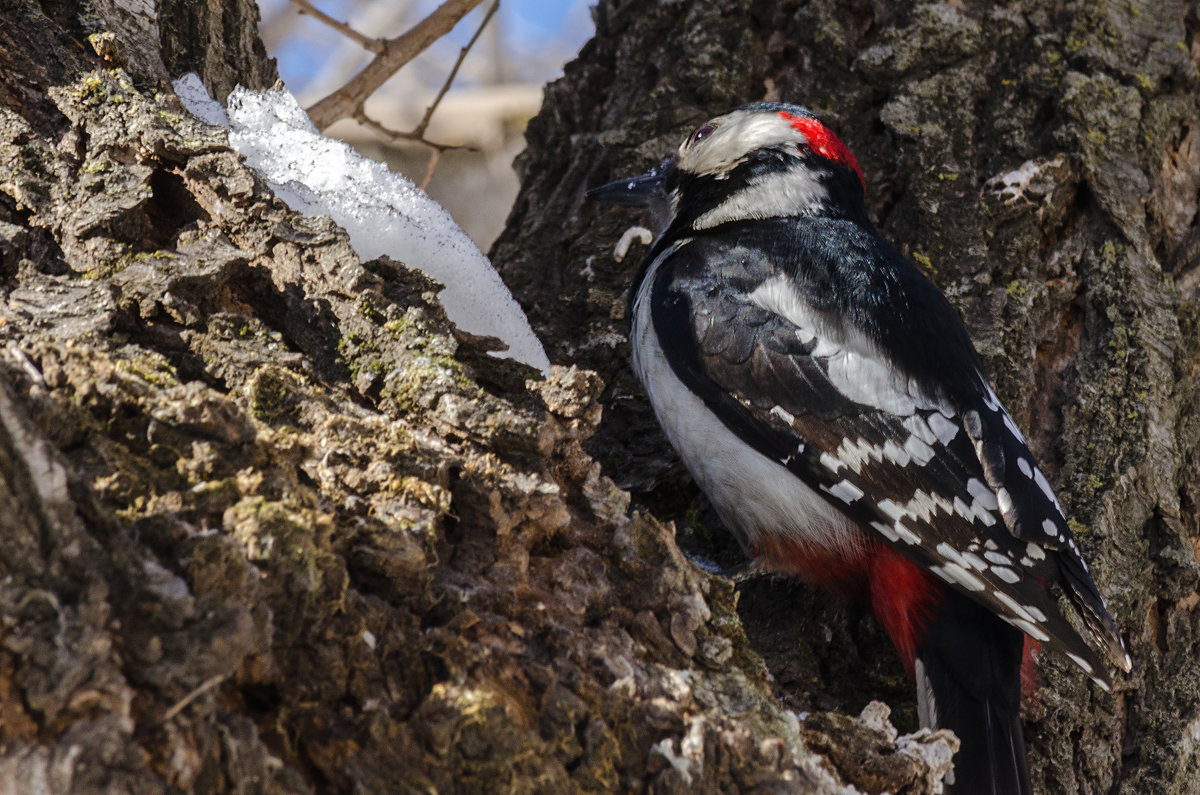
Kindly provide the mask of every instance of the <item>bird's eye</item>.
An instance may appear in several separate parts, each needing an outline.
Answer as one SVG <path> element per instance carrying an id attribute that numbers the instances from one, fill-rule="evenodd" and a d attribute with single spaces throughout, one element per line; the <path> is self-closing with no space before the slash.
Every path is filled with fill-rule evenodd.
<path id="1" fill-rule="evenodd" d="M 690 137 L 688 143 L 689 146 L 693 146 L 711 135 L 715 130 L 715 126 L 707 124 L 698 128 Z"/>

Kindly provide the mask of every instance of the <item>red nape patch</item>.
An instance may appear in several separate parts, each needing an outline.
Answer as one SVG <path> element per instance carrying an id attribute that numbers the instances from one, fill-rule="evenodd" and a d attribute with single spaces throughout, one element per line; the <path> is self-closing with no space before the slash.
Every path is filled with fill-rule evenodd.
<path id="1" fill-rule="evenodd" d="M 914 677 L 915 648 L 941 592 L 941 586 L 923 569 L 889 547 L 877 545 L 869 556 L 870 574 L 870 605 L 875 617 L 885 629 L 899 653 L 910 678 Z"/>
<path id="2" fill-rule="evenodd" d="M 865 179 L 854 155 L 832 131 L 817 119 L 792 114 L 781 110 L 778 114 L 795 129 L 803 133 L 809 143 L 809 147 L 818 154 L 832 161 L 851 168 L 856 172 L 865 192 L 866 188 Z"/>

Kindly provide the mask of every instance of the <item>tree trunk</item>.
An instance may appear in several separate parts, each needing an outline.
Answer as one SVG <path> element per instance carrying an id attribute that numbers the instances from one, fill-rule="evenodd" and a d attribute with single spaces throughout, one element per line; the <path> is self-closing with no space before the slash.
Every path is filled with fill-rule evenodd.
<path id="1" fill-rule="evenodd" d="M 257 13 L 250 0 L 68 3 L 6 4 L 0 24 L 0 502 L 0 792 L 622 791 L 837 792 L 847 780 L 866 792 L 931 792 L 945 767 L 946 739 L 896 738 L 878 705 L 857 719 L 814 713 L 801 725 L 788 708 L 858 710 L 869 697 L 912 706 L 909 689 L 870 622 L 791 583 L 732 584 L 699 571 L 680 553 L 669 518 L 698 546 L 713 526 L 652 424 L 627 375 L 621 297 L 630 273 L 608 256 L 621 224 L 582 202 L 582 187 L 660 159 L 691 122 L 771 92 L 827 111 L 864 162 L 880 222 L 961 305 L 1006 397 L 1059 483 L 1101 584 L 1128 631 L 1138 667 L 1114 697 L 1102 697 L 1053 658 L 1030 714 L 1030 741 L 1045 791 L 1185 791 L 1196 768 L 1196 585 L 1197 423 L 1191 417 L 1196 366 L 1197 196 L 1196 19 L 1180 8 L 1090 6 L 1075 16 L 928 7 L 889 16 L 867 5 L 600 4 L 597 39 L 555 87 L 531 131 L 525 192 L 497 252 L 559 362 L 593 366 L 609 384 L 600 432 L 601 380 L 589 371 L 557 368 L 549 378 L 487 355 L 448 325 L 431 281 L 388 258 L 361 264 L 336 225 L 288 211 L 229 148 L 224 132 L 193 120 L 171 94 L 168 79 L 193 69 L 220 98 L 238 82 L 261 89 L 276 78 L 252 27 Z M 1030 175 L 1006 195 L 992 175 Z M 610 478 L 637 490 L 642 510 Z"/>
<path id="2" fill-rule="evenodd" d="M 1052 653 L 1042 656 L 1042 686 L 1027 704 L 1027 740 L 1039 792 L 1194 792 L 1200 777 L 1200 565 L 1200 464 L 1198 292 L 1200 288 L 1200 11 L 1186 2 L 1096 2 L 920 5 L 822 0 L 641 3 L 602 0 L 595 12 L 598 35 L 547 91 L 544 109 L 528 128 L 528 149 L 518 162 L 524 188 L 493 256 L 556 360 L 587 366 L 605 378 L 604 420 L 587 447 L 613 479 L 660 518 L 677 520 L 682 538 L 712 556 L 720 532 L 658 430 L 629 369 L 624 294 L 637 261 L 614 262 L 611 247 L 636 214 L 587 204 L 582 190 L 659 163 L 701 121 L 747 100 L 778 99 L 806 105 L 828 120 L 856 153 L 866 175 L 869 206 L 882 232 L 923 268 L 959 308 L 1003 398 L 1054 484 L 1094 574 L 1130 643 L 1135 669 L 1107 696 Z M 881 634 L 851 608 L 837 607 L 791 582 L 754 582 L 742 588 L 739 612 L 753 647 L 764 656 L 782 703 L 805 708 L 857 708 L 867 697 L 886 698 L 911 721 L 912 698 Z"/>
<path id="3" fill-rule="evenodd" d="M 260 89 L 275 79 L 255 32 L 253 3 L 98 1 L 89 8 L 50 1 L 7 5 L 0 19 L 0 341 L 0 792 L 380 792 L 841 791 L 842 777 L 804 746 L 796 718 L 769 697 L 766 670 L 741 632 L 731 583 L 698 572 L 678 551 L 671 528 L 630 504 L 580 446 L 600 421 L 600 381 L 593 373 L 559 367 L 549 376 L 489 355 L 447 323 L 431 280 L 390 259 L 359 263 L 344 232 L 326 218 L 302 218 L 281 205 L 229 147 L 226 133 L 192 119 L 170 91 L 169 78 L 194 69 L 218 97 L 240 82 Z M 807 728 L 811 737 L 852 779 L 895 791 L 928 792 L 947 767 L 949 739 L 896 737 L 878 705 L 859 720 L 828 716 Z"/>

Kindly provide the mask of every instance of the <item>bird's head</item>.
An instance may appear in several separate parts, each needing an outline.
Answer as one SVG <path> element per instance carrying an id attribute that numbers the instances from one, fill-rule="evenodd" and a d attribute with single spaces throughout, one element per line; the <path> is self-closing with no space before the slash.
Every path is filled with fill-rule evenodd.
<path id="1" fill-rule="evenodd" d="M 760 102 L 742 106 L 701 124 L 682 143 L 675 155 L 647 174 L 611 183 L 589 191 L 589 197 L 602 201 L 650 207 L 661 225 L 696 231 L 735 221 L 818 214 L 866 218 L 863 175 L 853 154 L 821 119 L 802 107 L 781 103 Z"/>

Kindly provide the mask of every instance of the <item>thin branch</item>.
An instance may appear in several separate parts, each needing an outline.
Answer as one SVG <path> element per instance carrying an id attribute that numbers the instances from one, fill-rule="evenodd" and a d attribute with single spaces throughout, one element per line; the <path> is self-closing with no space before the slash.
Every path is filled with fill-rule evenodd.
<path id="1" fill-rule="evenodd" d="M 414 141 L 438 151 L 456 150 L 477 151 L 477 147 L 465 144 L 449 144 L 437 142 L 426 139 L 415 131 L 401 131 L 395 130 L 371 118 L 364 111 L 358 110 L 353 117 L 357 122 L 393 139 Z"/>
<path id="2" fill-rule="evenodd" d="M 435 98 L 433 102 L 427 109 L 421 121 L 414 130 L 417 136 L 423 136 L 435 110 L 450 87 L 469 51 L 479 38 L 485 28 L 499 8 L 500 0 L 495 0 L 472 37 L 462 49 L 454 65 Z"/>
<path id="3" fill-rule="evenodd" d="M 446 0 L 434 12 L 401 35 L 382 42 L 382 50 L 367 66 L 345 85 L 308 109 L 308 115 L 318 129 L 324 130 L 340 119 L 355 116 L 368 97 L 401 68 L 434 42 L 447 33 L 468 13 L 480 4 L 483 0 Z"/>
<path id="4" fill-rule="evenodd" d="M 424 177 L 419 186 L 422 190 L 426 189 L 432 178 L 442 152 L 453 149 L 474 151 L 475 147 L 464 145 L 454 145 L 438 143 L 425 138 L 425 133 L 434 113 L 451 86 L 465 58 L 499 8 L 500 0 L 494 0 L 472 37 L 460 51 L 459 55 L 449 74 L 432 102 L 426 110 L 421 120 L 411 132 L 396 131 L 369 117 L 361 105 L 355 109 L 353 118 L 359 123 L 394 139 L 409 140 L 424 144 L 432 149 Z"/>
<path id="5" fill-rule="evenodd" d="M 294 4 L 300 7 L 300 14 L 307 14 L 347 37 L 355 41 L 365 48 L 379 55 L 385 51 L 386 44 L 383 40 L 370 38 L 358 32 L 346 23 L 336 20 L 314 6 L 307 0 L 290 0 Z"/>
<path id="6" fill-rule="evenodd" d="M 442 150 L 434 148 L 431 153 L 430 157 L 424 177 L 419 186 L 422 191 L 426 190 L 432 179 L 436 166 L 439 162 Z"/>

